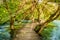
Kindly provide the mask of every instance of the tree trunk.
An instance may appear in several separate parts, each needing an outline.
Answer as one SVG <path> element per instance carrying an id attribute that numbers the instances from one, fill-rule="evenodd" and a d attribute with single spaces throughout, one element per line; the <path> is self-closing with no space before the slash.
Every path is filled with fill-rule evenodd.
<path id="1" fill-rule="evenodd" d="M 15 18 L 11 16 L 10 21 L 10 30 L 11 40 L 13 39 L 15 30 L 14 25 Z"/>
<path id="2" fill-rule="evenodd" d="M 36 30 L 37 33 L 41 33 L 44 28 L 45 28 L 48 23 L 56 19 L 60 14 L 60 7 L 59 9 L 60 6 L 59 6 L 56 12 L 49 17 L 44 23 L 38 25 L 38 30 Z M 36 26 L 36 28 L 37 28 L 37 27 Z"/>

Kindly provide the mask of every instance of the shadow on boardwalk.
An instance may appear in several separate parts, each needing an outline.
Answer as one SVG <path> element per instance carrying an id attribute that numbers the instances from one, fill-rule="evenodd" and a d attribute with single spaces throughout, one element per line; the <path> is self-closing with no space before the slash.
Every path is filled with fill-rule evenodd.
<path id="1" fill-rule="evenodd" d="M 29 23 L 27 24 L 26 24 L 24 28 L 18 31 L 18 35 L 17 33 L 16 38 L 12 39 L 15 40 L 40 40 L 40 37 L 33 29 L 36 25 L 37 24 L 39 23 Z"/>

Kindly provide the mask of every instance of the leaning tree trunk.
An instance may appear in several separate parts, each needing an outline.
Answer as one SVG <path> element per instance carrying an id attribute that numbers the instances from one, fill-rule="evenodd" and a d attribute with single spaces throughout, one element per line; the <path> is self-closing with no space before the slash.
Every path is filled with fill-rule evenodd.
<path id="1" fill-rule="evenodd" d="M 14 34 L 14 21 L 15 21 L 15 16 L 14 17 L 12 17 L 12 14 L 11 11 L 8 5 L 7 0 L 3 0 L 4 7 L 6 8 L 7 11 L 10 14 L 10 35 L 11 35 L 11 38 L 13 38 L 13 34 Z M 11 40 L 12 40 L 12 39 Z"/>
<path id="2" fill-rule="evenodd" d="M 60 6 L 59 6 L 56 12 L 49 17 L 44 23 L 38 25 L 39 29 L 38 27 L 38 30 L 36 30 L 37 33 L 41 33 L 44 28 L 45 28 L 48 23 L 56 19 L 60 14 L 60 7 L 59 9 Z M 37 27 L 36 26 L 36 28 L 37 28 Z"/>
<path id="3" fill-rule="evenodd" d="M 15 30 L 14 25 L 15 18 L 11 16 L 10 19 L 10 30 L 11 40 L 13 39 Z"/>

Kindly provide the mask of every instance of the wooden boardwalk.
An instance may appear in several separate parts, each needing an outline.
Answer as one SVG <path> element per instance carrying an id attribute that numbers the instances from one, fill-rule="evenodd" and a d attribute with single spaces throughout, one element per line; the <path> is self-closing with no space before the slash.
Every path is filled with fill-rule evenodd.
<path id="1" fill-rule="evenodd" d="M 30 24 L 26 24 L 24 28 L 18 31 L 18 35 L 17 33 L 16 38 L 13 39 L 16 40 L 40 40 L 40 36 L 32 29 L 36 26 L 36 23 L 32 23 Z"/>

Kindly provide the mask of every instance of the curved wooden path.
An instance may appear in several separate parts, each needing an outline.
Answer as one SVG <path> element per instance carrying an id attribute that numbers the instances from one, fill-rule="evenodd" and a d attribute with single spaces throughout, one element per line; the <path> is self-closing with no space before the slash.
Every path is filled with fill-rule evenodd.
<path id="1" fill-rule="evenodd" d="M 15 40 L 40 40 L 40 37 L 39 36 L 33 29 L 36 25 L 37 24 L 39 23 L 28 23 L 30 24 L 26 24 L 24 28 L 18 31 L 18 35 L 17 33 L 16 38 L 13 39 Z"/>

